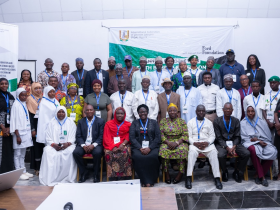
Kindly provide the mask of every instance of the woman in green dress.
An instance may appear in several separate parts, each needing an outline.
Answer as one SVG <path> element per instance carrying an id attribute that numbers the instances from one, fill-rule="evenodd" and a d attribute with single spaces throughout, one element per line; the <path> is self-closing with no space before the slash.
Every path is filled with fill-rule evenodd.
<path id="1" fill-rule="evenodd" d="M 187 159 L 188 151 L 188 131 L 186 122 L 182 119 L 177 117 L 178 108 L 175 104 L 171 103 L 167 109 L 170 118 L 165 118 L 160 121 L 161 139 L 162 143 L 160 147 L 159 155 L 163 160 L 163 165 L 166 178 L 166 183 L 169 184 L 171 183 L 171 180 L 168 169 L 170 159 L 176 160 L 179 167 L 179 171 L 176 177 L 173 181 L 173 184 L 176 184 L 180 182 L 185 169 L 185 160 Z"/>

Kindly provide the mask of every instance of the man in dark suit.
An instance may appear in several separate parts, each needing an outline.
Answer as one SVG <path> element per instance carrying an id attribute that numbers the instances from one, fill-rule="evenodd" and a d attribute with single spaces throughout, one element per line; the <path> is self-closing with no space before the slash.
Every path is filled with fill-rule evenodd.
<path id="1" fill-rule="evenodd" d="M 80 86 L 79 87 L 78 94 L 83 97 L 85 97 L 85 93 L 84 86 L 86 76 L 88 71 L 83 68 L 84 66 L 84 62 L 82 58 L 76 58 L 76 64 L 77 70 L 75 70 L 75 71 L 71 73 L 74 77 L 76 81 L 76 84 Z"/>
<path id="2" fill-rule="evenodd" d="M 109 73 L 101 68 L 102 63 L 100 59 L 99 58 L 95 58 L 93 63 L 95 68 L 87 72 L 87 76 L 86 76 L 84 88 L 85 88 L 85 96 L 86 96 L 91 93 L 93 93 L 92 85 L 92 81 L 95 79 L 99 79 L 102 83 L 102 87 L 101 92 L 108 94 L 108 90 L 107 90 L 109 79 Z"/>
<path id="3" fill-rule="evenodd" d="M 100 165 L 103 152 L 103 132 L 105 123 L 103 119 L 94 116 L 94 109 L 92 105 L 87 105 L 85 111 L 86 117 L 79 120 L 76 133 L 76 141 L 77 145 L 73 153 L 74 158 L 79 168 L 80 176 L 79 183 L 85 182 L 88 176 L 88 171 L 87 171 L 82 157 L 86 154 L 92 154 L 93 158 L 94 170 L 93 181 L 94 183 L 99 182 Z"/>

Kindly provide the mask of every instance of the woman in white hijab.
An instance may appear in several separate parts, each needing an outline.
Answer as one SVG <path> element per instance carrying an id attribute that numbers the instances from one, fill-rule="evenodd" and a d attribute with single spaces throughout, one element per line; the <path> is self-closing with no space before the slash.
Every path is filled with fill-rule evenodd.
<path id="1" fill-rule="evenodd" d="M 54 186 L 56 184 L 62 182 L 66 182 L 71 183 L 75 182 L 77 170 L 77 166 L 74 159 L 72 154 L 75 148 L 75 143 L 76 125 L 71 119 L 67 117 L 67 112 L 65 106 L 59 106 L 56 110 L 56 114 L 49 123 L 46 130 L 46 146 L 43 153 L 39 177 L 39 180 L 42 185 Z"/>
<path id="2" fill-rule="evenodd" d="M 48 86 L 44 88 L 44 92 L 43 97 L 40 104 L 39 109 L 38 125 L 37 130 L 37 136 L 36 140 L 39 144 L 40 143 L 46 144 L 45 133 L 47 126 L 51 119 L 55 116 L 56 110 L 56 108 L 60 105 L 58 101 L 55 98 L 55 90 L 52 86 Z"/>
<path id="3" fill-rule="evenodd" d="M 15 167 L 17 169 L 24 168 L 23 174 L 20 177 L 20 179 L 27 180 L 30 178 L 28 177 L 33 177 L 33 175 L 29 173 L 26 172 L 25 164 L 24 162 L 26 150 L 27 147 L 33 146 L 33 144 L 31 134 L 31 127 L 30 123 L 29 114 L 26 104 L 27 94 L 26 90 L 23 88 L 18 88 L 16 92 L 16 99 L 11 110 L 10 129 L 10 131 L 13 136 L 14 161 Z"/>

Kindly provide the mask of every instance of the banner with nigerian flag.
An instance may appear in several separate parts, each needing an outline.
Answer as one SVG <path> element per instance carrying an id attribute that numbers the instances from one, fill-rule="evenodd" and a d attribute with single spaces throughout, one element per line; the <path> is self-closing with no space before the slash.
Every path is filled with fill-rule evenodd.
<path id="1" fill-rule="evenodd" d="M 164 60 L 167 56 L 172 56 L 175 60 L 174 66 L 178 67 L 180 61 L 184 59 L 189 64 L 187 61 L 191 55 L 197 55 L 199 59 L 198 67 L 205 70 L 207 57 L 214 56 L 216 63 L 214 68 L 219 68 L 222 63 L 226 61 L 225 53 L 227 49 L 234 48 L 234 37 L 233 32 L 234 28 L 232 26 L 202 27 L 144 27 L 110 28 L 109 37 L 109 56 L 113 56 L 116 58 L 116 62 L 124 64 L 124 55 L 132 55 L 133 66 L 139 66 L 139 58 L 143 56 L 147 57 L 148 63 L 147 70 L 154 71 L 155 69 L 154 61 L 157 56 L 161 56 Z"/>

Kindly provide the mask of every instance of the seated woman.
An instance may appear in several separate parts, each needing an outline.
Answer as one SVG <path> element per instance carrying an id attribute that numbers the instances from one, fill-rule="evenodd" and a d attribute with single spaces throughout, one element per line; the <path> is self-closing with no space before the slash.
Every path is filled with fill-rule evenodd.
<path id="1" fill-rule="evenodd" d="M 277 157 L 277 150 L 273 144 L 272 146 L 271 139 L 271 133 L 269 128 L 266 122 L 257 116 L 257 113 L 253 107 L 249 105 L 245 112 L 245 118 L 241 122 L 241 138 L 243 146 L 249 150 L 251 154 L 251 159 L 255 168 L 256 168 L 258 177 L 255 178 L 255 184 L 261 184 L 266 187 L 268 186 L 268 182 L 265 178 L 265 175 L 268 171 L 273 163 L 273 162 Z"/>
<path id="2" fill-rule="evenodd" d="M 179 171 L 177 177 L 173 180 L 173 184 L 179 183 L 181 179 L 185 169 L 185 160 L 187 159 L 188 149 L 188 133 L 187 126 L 186 122 L 182 119 L 178 117 L 178 108 L 175 104 L 171 103 L 167 108 L 169 116 L 169 118 L 163 118 L 160 122 L 161 139 L 162 143 L 160 147 L 159 156 L 163 158 L 164 171 L 166 175 L 166 183 L 170 185 L 171 181 L 168 170 L 170 159 L 176 160 L 179 166 Z"/>
<path id="3" fill-rule="evenodd" d="M 131 123 L 124 120 L 126 116 L 125 110 L 121 106 L 115 110 L 115 111 L 113 120 L 108 121 L 105 125 L 103 137 L 103 143 L 105 155 L 105 159 L 107 164 L 107 178 L 111 178 L 117 181 L 119 177 L 128 177 L 132 175 L 131 166 L 132 165 L 131 158 L 131 149 L 129 143 L 129 130 Z"/>
<path id="4" fill-rule="evenodd" d="M 67 117 L 68 117 L 74 121 L 76 125 L 81 118 L 82 120 L 83 115 L 83 111 L 84 101 L 83 97 L 78 95 L 78 90 L 79 86 L 78 85 L 74 83 L 70 83 L 69 85 L 68 83 L 67 90 L 68 94 L 63 98 L 61 99 L 60 104 L 61 106 L 65 106 L 67 111 Z"/>
<path id="5" fill-rule="evenodd" d="M 77 171 L 77 166 L 74 159 L 72 154 L 75 148 L 75 142 L 76 126 L 74 122 L 67 117 L 67 112 L 65 107 L 59 106 L 56 110 L 56 114 L 53 118 L 49 123 L 46 130 L 46 146 L 43 153 L 40 170 L 39 179 L 40 183 L 43 185 L 53 186 L 58 183 L 62 182 L 66 182 L 71 183 L 75 182 Z"/>
<path id="6" fill-rule="evenodd" d="M 144 104 L 138 106 L 137 111 L 140 119 L 133 121 L 133 122 L 130 128 L 129 135 L 129 139 L 131 143 L 132 151 L 132 155 L 133 165 L 135 170 L 141 181 L 142 187 L 153 187 L 156 181 L 159 174 L 159 166 L 160 164 L 158 154 L 159 156 L 159 148 L 161 140 L 159 127 L 156 120 L 154 120 L 147 118 L 149 110 L 148 106 Z"/>

